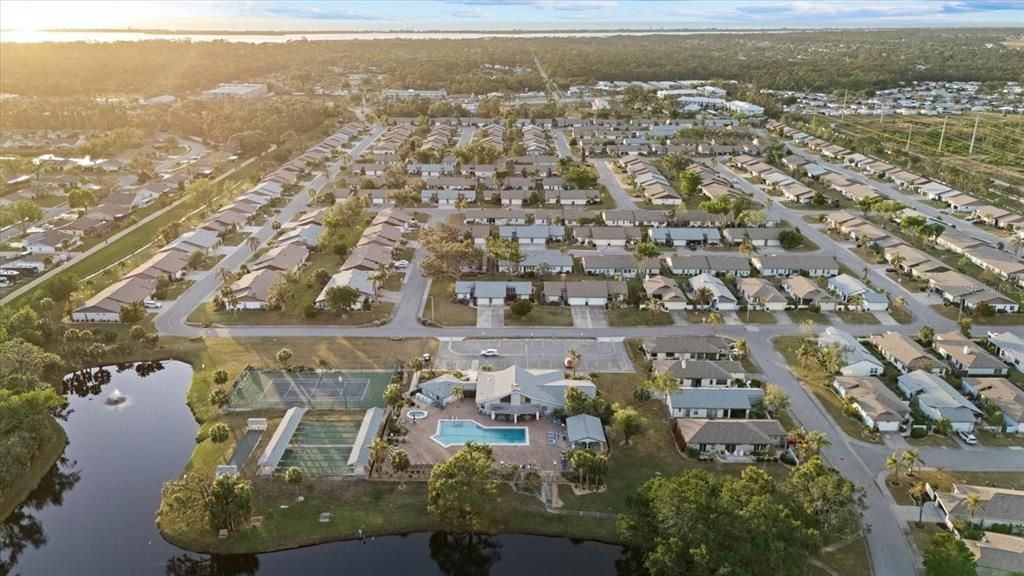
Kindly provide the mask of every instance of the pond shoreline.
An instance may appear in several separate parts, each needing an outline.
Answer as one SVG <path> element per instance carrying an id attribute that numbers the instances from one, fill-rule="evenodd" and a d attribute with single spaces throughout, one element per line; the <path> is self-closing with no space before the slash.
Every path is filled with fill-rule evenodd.
<path id="1" fill-rule="evenodd" d="M 28 497 L 40 484 L 46 475 L 58 461 L 65 450 L 69 441 L 65 430 L 53 417 L 46 424 L 46 436 L 41 444 L 39 452 L 24 473 L 12 487 L 11 491 L 0 501 L 0 522 L 4 521 L 16 510 L 21 506 Z"/>

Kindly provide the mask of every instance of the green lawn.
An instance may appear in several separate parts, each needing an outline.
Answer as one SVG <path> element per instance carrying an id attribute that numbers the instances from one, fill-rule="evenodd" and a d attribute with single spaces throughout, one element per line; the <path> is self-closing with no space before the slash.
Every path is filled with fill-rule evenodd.
<path id="1" fill-rule="evenodd" d="M 953 438 L 949 436 L 943 436 L 932 433 L 922 438 L 917 438 L 907 437 L 906 439 L 908 443 L 914 446 L 956 448 L 960 447 L 959 443 Z"/>
<path id="2" fill-rule="evenodd" d="M 836 315 L 846 323 L 851 324 L 881 324 L 877 317 L 873 313 L 865 311 L 838 311 Z"/>
<path id="3" fill-rule="evenodd" d="M 403 272 L 392 271 L 385 279 L 381 286 L 381 290 L 394 291 L 400 291 L 406 274 Z"/>
<path id="4" fill-rule="evenodd" d="M 163 299 L 168 300 L 172 300 L 178 297 L 194 283 L 192 280 L 182 280 L 171 284 L 167 289 Z"/>
<path id="5" fill-rule="evenodd" d="M 832 551 L 823 551 L 816 557 L 819 561 L 828 566 L 841 576 L 872 576 L 871 561 L 864 537 L 859 537 Z"/>
<path id="6" fill-rule="evenodd" d="M 840 398 L 831 387 L 831 378 L 816 361 L 812 362 L 804 362 L 797 357 L 797 350 L 801 344 L 803 338 L 799 336 L 786 336 L 774 338 L 773 346 L 784 358 L 791 371 L 801 382 L 819 400 L 831 417 L 847 435 L 853 438 L 872 443 L 883 443 L 880 435 L 866 428 L 860 420 L 846 415 L 843 411 Z"/>
<path id="7" fill-rule="evenodd" d="M 994 487 L 1017 490 L 1024 490 L 1024 471 L 1018 472 L 995 471 L 991 472 L 977 471 L 921 470 L 915 470 L 913 477 L 906 477 L 905 472 L 901 467 L 899 485 L 893 485 L 891 475 L 887 478 L 886 483 L 891 494 L 898 504 L 905 505 L 915 504 L 907 492 L 914 482 L 920 481 L 929 483 L 934 489 L 941 491 L 950 491 L 954 483 L 974 485 L 989 485 Z"/>
<path id="8" fill-rule="evenodd" d="M 188 322 L 195 325 L 208 326 L 217 325 L 234 326 L 315 325 L 330 325 L 357 326 L 387 322 L 395 305 L 389 302 L 375 303 L 370 311 L 357 310 L 338 315 L 325 311 L 320 311 L 313 318 L 306 318 L 301 310 L 292 309 L 278 310 L 259 310 L 217 311 L 212 302 L 205 302 L 188 315 Z"/>
<path id="9" fill-rule="evenodd" d="M 245 239 L 249 237 L 247 233 L 237 230 L 228 235 L 223 237 L 223 246 L 237 246 L 241 244 Z"/>
<path id="10" fill-rule="evenodd" d="M 571 312 L 567 307 L 540 305 L 535 304 L 529 314 L 523 317 L 517 317 L 512 313 L 510 309 L 506 309 L 504 321 L 506 326 L 572 326 L 573 324 Z"/>
<path id="11" fill-rule="evenodd" d="M 1024 434 L 1015 433 L 1011 434 L 991 432 L 983 430 L 977 430 L 976 435 L 981 445 L 988 447 L 1024 447 Z"/>
<path id="12" fill-rule="evenodd" d="M 813 312 L 809 310 L 788 310 L 787 313 L 795 324 L 802 324 L 808 321 L 816 325 L 829 324 L 827 317 L 823 314 Z"/>
<path id="13" fill-rule="evenodd" d="M 1024 314 L 1016 314 L 998 313 L 991 316 L 985 317 L 972 316 L 966 313 L 963 315 L 971 317 L 974 323 L 980 325 L 1005 326 L 1019 326 L 1024 325 Z M 955 306 L 948 306 L 944 304 L 931 305 L 935 311 L 944 317 L 953 320 L 957 320 L 959 316 L 959 308 Z"/>
<path id="14" fill-rule="evenodd" d="M 754 324 L 774 324 L 778 322 L 775 317 L 771 312 L 763 310 L 753 310 L 749 311 L 741 311 L 736 313 L 742 322 Z"/>
<path id="15" fill-rule="evenodd" d="M 475 326 L 477 314 L 475 309 L 465 304 L 452 301 L 452 291 L 454 287 L 454 280 L 447 278 L 435 279 L 431 282 L 428 298 L 423 311 L 424 318 L 441 326 Z"/>
<path id="16" fill-rule="evenodd" d="M 900 308 L 890 308 L 889 312 L 890 316 L 900 324 L 908 324 L 914 322 L 914 315 L 905 306 Z"/>
<path id="17" fill-rule="evenodd" d="M 673 323 L 672 319 L 669 313 L 659 310 L 641 310 L 633 308 L 621 308 L 607 310 L 607 315 L 609 326 L 618 327 L 653 326 L 670 325 Z"/>

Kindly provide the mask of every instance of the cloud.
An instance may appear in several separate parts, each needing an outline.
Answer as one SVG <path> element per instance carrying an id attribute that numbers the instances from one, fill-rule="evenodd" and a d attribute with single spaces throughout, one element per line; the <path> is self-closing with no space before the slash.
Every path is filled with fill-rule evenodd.
<path id="1" fill-rule="evenodd" d="M 613 8 L 620 4 L 618 0 L 452 0 L 452 3 L 470 6 L 486 6 L 491 7 L 514 6 L 524 6 L 551 11 L 577 12 Z"/>
<path id="2" fill-rule="evenodd" d="M 488 13 L 484 9 L 469 7 L 464 8 L 450 9 L 445 10 L 445 13 L 458 18 L 483 18 L 488 16 Z"/>
<path id="3" fill-rule="evenodd" d="M 928 0 L 914 0 L 903 2 L 865 2 L 851 3 L 827 0 L 812 1 L 770 2 L 756 4 L 740 5 L 735 8 L 735 14 L 742 15 L 773 16 L 800 19 L 835 19 L 908 18 L 986 12 L 1004 10 L 1011 10 L 1020 5 L 1020 0 L 959 0 L 951 2 L 940 2 Z"/>
<path id="4" fill-rule="evenodd" d="M 395 17 L 379 13 L 362 11 L 332 6 L 328 4 L 319 4 L 307 5 L 295 3 L 270 3 L 262 5 L 256 4 L 257 8 L 265 14 L 273 17 L 318 20 L 364 20 L 368 21 L 379 20 L 393 20 Z"/>

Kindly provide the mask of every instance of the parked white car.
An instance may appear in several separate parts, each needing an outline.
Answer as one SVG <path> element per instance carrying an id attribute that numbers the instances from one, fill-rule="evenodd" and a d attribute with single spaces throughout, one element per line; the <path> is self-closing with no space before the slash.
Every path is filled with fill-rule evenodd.
<path id="1" fill-rule="evenodd" d="M 963 431 L 959 431 L 958 434 L 965 443 L 969 445 L 977 445 L 977 440 L 974 434 L 969 432 Z"/>
<path id="2" fill-rule="evenodd" d="M 148 299 L 143 300 L 143 307 L 149 309 L 159 309 L 163 306 L 161 303 L 154 300 Z"/>
<path id="3" fill-rule="evenodd" d="M 491 348 L 481 351 L 480 355 L 486 357 L 495 357 L 499 355 L 499 354 L 497 350 L 498 349 Z"/>
<path id="4" fill-rule="evenodd" d="M 410 263 L 406 260 L 398 260 L 393 263 L 394 268 L 399 269 L 404 269 L 408 267 Z"/>

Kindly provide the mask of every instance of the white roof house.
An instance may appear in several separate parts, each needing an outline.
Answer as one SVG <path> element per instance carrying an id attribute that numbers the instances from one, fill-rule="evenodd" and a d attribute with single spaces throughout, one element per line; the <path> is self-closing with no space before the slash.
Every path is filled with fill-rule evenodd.
<path id="1" fill-rule="evenodd" d="M 840 370 L 840 374 L 847 376 L 877 376 L 883 373 L 884 365 L 850 334 L 844 331 L 828 326 L 818 338 L 818 347 L 834 344 L 841 346 L 845 353 L 845 364 Z"/>
<path id="2" fill-rule="evenodd" d="M 949 420 L 955 431 L 972 431 L 976 421 L 982 414 L 980 410 L 939 376 L 922 370 L 918 370 L 900 376 L 897 381 L 898 388 L 909 398 L 913 399 L 924 414 L 936 422 L 944 418 Z"/>
<path id="3" fill-rule="evenodd" d="M 712 295 L 710 306 L 717 310 L 736 310 L 737 306 L 737 299 L 731 292 L 721 279 L 708 273 L 703 273 L 689 279 L 691 294 L 691 300 L 694 294 L 702 289 L 707 289 Z"/>

